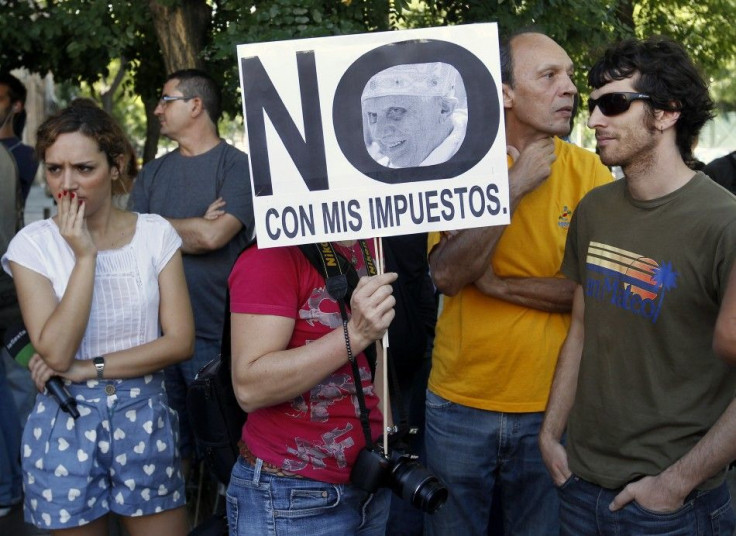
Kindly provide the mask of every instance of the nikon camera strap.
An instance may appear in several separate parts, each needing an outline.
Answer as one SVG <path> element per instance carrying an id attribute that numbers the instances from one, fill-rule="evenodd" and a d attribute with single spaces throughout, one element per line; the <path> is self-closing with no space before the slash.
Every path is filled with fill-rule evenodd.
<path id="1" fill-rule="evenodd" d="M 336 251 L 330 242 L 314 244 L 300 245 L 300 249 L 313 266 L 324 276 L 328 293 L 339 305 L 344 325 L 348 320 L 346 306 L 359 279 L 356 269 L 347 259 Z M 360 419 L 367 447 L 372 448 L 374 444 L 371 436 L 369 418 L 357 361 L 350 350 L 346 331 L 346 344 L 348 348 L 348 357 L 351 365 L 360 412 Z M 364 240 L 359 240 L 368 274 L 375 275 L 377 271 L 368 247 Z M 364 350 L 371 369 L 372 376 L 375 376 L 376 360 L 376 352 L 375 345 L 371 344 Z"/>
<path id="2" fill-rule="evenodd" d="M 342 309 L 350 303 L 353 291 L 358 284 L 359 276 L 353 264 L 341 254 L 335 250 L 331 243 L 326 243 L 307 244 L 299 245 L 300 250 L 320 274 L 324 277 L 327 290 L 331 297 L 337 301 L 342 313 Z M 377 270 L 367 244 L 364 240 L 359 240 L 360 245 L 368 275 L 377 275 Z M 372 375 L 375 375 L 376 361 L 375 345 L 371 345 L 364 350 L 371 369 Z M 344 313 L 342 319 L 347 319 Z"/>

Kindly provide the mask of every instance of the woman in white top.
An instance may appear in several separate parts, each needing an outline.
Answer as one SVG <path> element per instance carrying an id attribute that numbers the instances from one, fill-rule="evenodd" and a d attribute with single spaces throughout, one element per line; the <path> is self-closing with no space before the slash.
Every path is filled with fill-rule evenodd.
<path id="1" fill-rule="evenodd" d="M 42 391 L 24 429 L 21 454 L 24 472 L 26 521 L 59 535 L 101 536 L 107 534 L 107 514 L 118 513 L 131 536 L 150 534 L 185 535 L 188 531 L 183 482 L 177 445 L 178 416 L 168 407 L 161 369 L 191 357 L 194 341 L 193 317 L 182 266 L 179 237 L 168 222 L 158 216 L 125 212 L 112 205 L 112 188 L 130 169 L 131 147 L 116 121 L 90 101 L 77 100 L 39 127 L 37 152 L 43 163 L 49 188 L 57 199 L 58 215 L 29 225 L 16 234 L 1 264 L 13 276 L 25 324 L 36 352 L 28 366 L 40 391 L 52 375 L 60 375 L 77 404 L 78 419 L 64 412 L 53 397 Z"/>

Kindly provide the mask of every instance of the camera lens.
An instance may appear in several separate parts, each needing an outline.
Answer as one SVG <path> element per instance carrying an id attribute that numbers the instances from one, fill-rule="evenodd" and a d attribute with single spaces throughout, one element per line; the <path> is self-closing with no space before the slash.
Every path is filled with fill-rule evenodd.
<path id="1" fill-rule="evenodd" d="M 448 490 L 438 479 L 416 461 L 402 457 L 395 464 L 391 476 L 391 485 L 394 491 L 405 500 L 409 501 L 412 505 L 427 513 L 432 514 L 444 504 L 448 496 Z"/>

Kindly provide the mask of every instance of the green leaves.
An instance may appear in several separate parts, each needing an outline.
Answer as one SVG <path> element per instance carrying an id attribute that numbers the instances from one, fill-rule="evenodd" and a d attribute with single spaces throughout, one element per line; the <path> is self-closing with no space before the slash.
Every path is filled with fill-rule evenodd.
<path id="1" fill-rule="evenodd" d="M 732 0 L 522 0 L 250 0 L 154 0 L 159 5 L 189 9 L 200 18 L 204 12 L 212 32 L 200 52 L 210 71 L 222 81 L 224 89 L 224 108 L 233 117 L 241 112 L 239 82 L 235 48 L 237 44 L 409 28 L 497 21 L 501 34 L 532 25 L 539 27 L 563 45 L 575 62 L 577 86 L 585 92 L 587 69 L 603 47 L 622 37 L 663 33 L 681 41 L 712 80 L 715 96 L 732 109 L 736 106 L 736 83 L 732 75 L 736 56 L 736 32 L 731 31 L 736 15 L 736 2 Z M 165 72 L 151 13 L 151 0 L 50 0 L 44 1 L 0 0 L 0 67 L 7 68 L 25 67 L 38 73 L 53 72 L 57 81 L 94 84 L 109 75 L 109 66 L 116 58 L 125 58 L 129 76 L 122 85 L 125 95 L 136 94 L 151 102 L 159 91 Z"/>

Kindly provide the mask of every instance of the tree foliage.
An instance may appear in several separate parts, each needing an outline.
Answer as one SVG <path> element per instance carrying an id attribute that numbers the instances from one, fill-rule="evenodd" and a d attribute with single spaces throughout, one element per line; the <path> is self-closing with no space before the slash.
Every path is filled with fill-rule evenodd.
<path id="1" fill-rule="evenodd" d="M 736 54 L 736 33 L 728 31 L 736 17 L 736 2 L 729 0 L 509 0 L 251 0 L 147 0 L 0 0 L 0 67 L 8 69 L 22 67 L 43 74 L 50 70 L 58 81 L 93 86 L 101 80 L 120 80 L 120 94 L 127 97 L 140 96 L 145 106 L 149 125 L 148 156 L 154 150 L 158 133 L 152 113 L 165 73 L 176 68 L 203 66 L 222 83 L 225 91 L 225 110 L 232 116 L 241 113 L 236 44 L 408 28 L 496 21 L 502 34 L 527 26 L 539 27 L 563 45 L 576 63 L 578 87 L 585 88 L 584 74 L 602 47 L 619 38 L 636 35 L 642 37 L 661 32 L 682 42 L 714 82 L 718 95 L 730 110 L 736 108 L 736 84 L 732 76 Z"/>
<path id="2" fill-rule="evenodd" d="M 236 58 L 236 48 L 238 44 L 350 34 L 389 29 L 390 3 L 386 0 L 260 0 L 245 4 L 239 0 L 220 0 L 214 12 L 214 19 L 212 44 L 204 50 L 204 54 L 208 61 L 222 66 L 224 75 L 223 86 L 226 90 L 225 109 L 232 114 L 240 111 L 238 68 Z"/>
<path id="3" fill-rule="evenodd" d="M 701 67 L 707 76 L 715 80 L 731 80 L 730 59 L 736 57 L 736 32 L 728 31 L 736 17 L 736 2 L 728 0 L 628 0 L 441 0 L 422 2 L 416 0 L 396 0 L 407 24 L 420 27 L 434 18 L 439 24 L 452 24 L 496 21 L 502 34 L 529 26 L 539 27 L 564 46 L 577 65 L 576 80 L 580 88 L 586 88 L 585 73 L 604 47 L 618 39 L 635 36 L 641 38 L 656 34 L 667 35 L 682 43 Z M 719 93 L 726 97 L 730 94 L 736 94 L 736 85 L 732 82 Z"/>
<path id="4" fill-rule="evenodd" d="M 77 81 L 92 84 L 101 78 L 108 77 L 110 61 L 115 58 L 141 65 L 143 58 L 153 68 L 161 69 L 161 57 L 155 39 L 150 12 L 140 3 L 133 0 L 120 0 L 113 2 L 98 0 L 51 0 L 43 2 L 28 0 L 0 0 L 0 10 L 3 30 L 0 36 L 0 66 L 10 69 L 18 67 L 24 67 L 39 73 L 53 72 L 56 79 L 63 81 Z M 147 76 L 153 69 L 144 68 L 138 69 L 132 90 L 139 94 L 146 94 L 148 83 Z"/>
<path id="5" fill-rule="evenodd" d="M 424 12 L 417 9 L 423 2 L 414 1 L 401 3 L 401 21 L 412 27 L 425 26 L 433 17 L 441 25 L 493 22 L 497 22 L 501 38 L 523 28 L 535 28 L 546 33 L 562 44 L 576 64 L 576 82 L 583 85 L 588 67 L 598 51 L 611 41 L 627 34 L 627 28 L 618 17 L 615 7 L 611 7 L 608 2 L 597 2 L 585 0 L 441 0 L 426 2 Z M 418 13 L 422 17 L 417 21 Z"/>

